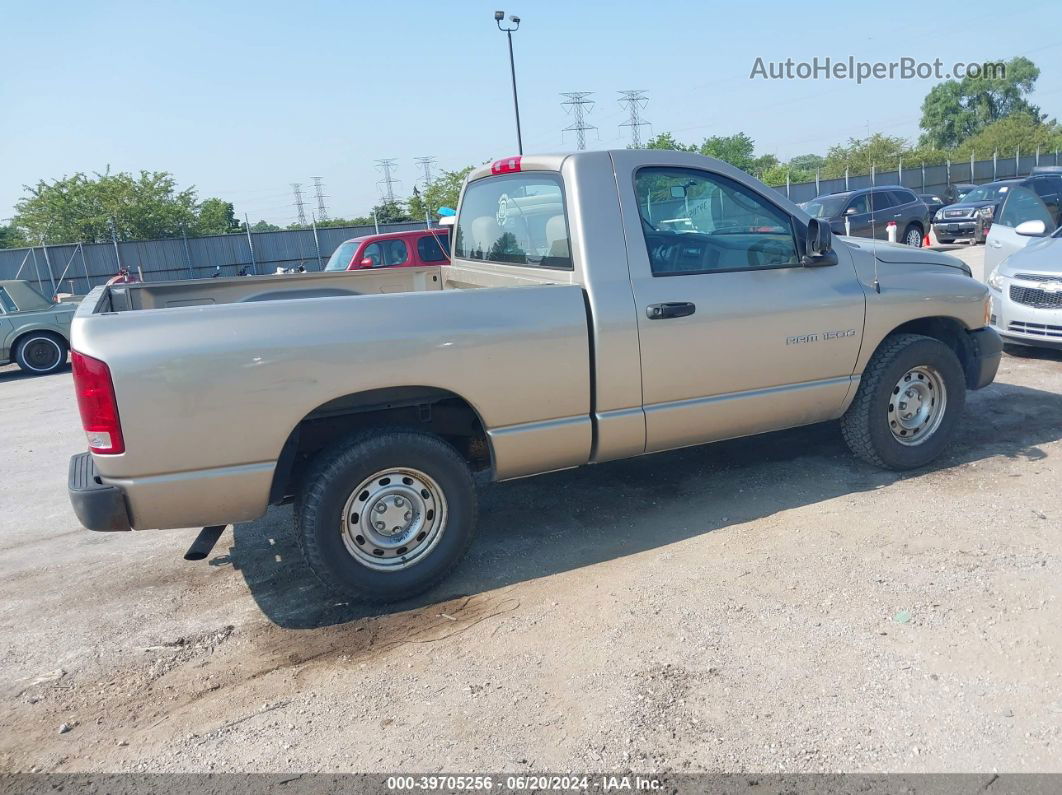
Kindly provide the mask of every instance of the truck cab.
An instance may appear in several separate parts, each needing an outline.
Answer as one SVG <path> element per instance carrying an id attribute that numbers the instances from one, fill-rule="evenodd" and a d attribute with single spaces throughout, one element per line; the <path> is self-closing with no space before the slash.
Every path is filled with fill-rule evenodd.
<path id="1" fill-rule="evenodd" d="M 447 229 L 435 228 L 368 235 L 347 240 L 340 244 L 327 261 L 324 270 L 332 272 L 394 267 L 417 267 L 449 263 L 449 235 Z"/>

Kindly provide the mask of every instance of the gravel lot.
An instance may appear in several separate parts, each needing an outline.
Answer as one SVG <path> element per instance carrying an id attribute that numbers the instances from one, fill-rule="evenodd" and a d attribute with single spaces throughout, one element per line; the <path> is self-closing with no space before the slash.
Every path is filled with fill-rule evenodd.
<path id="1" fill-rule="evenodd" d="M 66 459 L 83 448 L 68 373 L 35 379 L 1 368 L 5 487 L 0 495 L 0 720 L 0 771 L 567 771 L 571 770 L 886 771 L 1062 771 L 1062 354 L 1006 356 L 996 384 L 970 396 L 960 438 L 938 467 L 901 476 L 872 469 L 851 458 L 831 424 L 485 487 L 479 537 L 457 575 L 424 600 L 377 612 L 329 600 L 302 565 L 289 532 L 290 508 L 227 531 L 207 563 L 180 559 L 195 531 L 94 534 L 79 528 L 65 497 Z"/>

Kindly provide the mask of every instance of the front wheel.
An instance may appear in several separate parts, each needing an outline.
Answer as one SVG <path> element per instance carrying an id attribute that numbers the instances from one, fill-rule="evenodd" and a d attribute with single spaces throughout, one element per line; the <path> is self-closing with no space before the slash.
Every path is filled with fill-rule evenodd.
<path id="1" fill-rule="evenodd" d="M 897 334 L 886 339 L 872 357 L 863 374 L 855 399 L 841 420 L 842 433 L 851 450 L 867 462 L 886 469 L 903 470 L 924 466 L 939 456 L 953 436 L 965 403 L 965 380 L 962 368 L 954 352 L 938 339 L 912 334 Z"/>
<path id="2" fill-rule="evenodd" d="M 906 245 L 918 248 L 922 247 L 923 239 L 922 233 L 919 227 L 912 225 L 907 227 L 904 234 L 903 241 Z"/>
<path id="3" fill-rule="evenodd" d="M 478 503 L 469 466 L 449 444 L 430 434 L 405 430 L 373 431 L 354 436 L 319 455 L 305 478 L 295 508 L 296 535 L 308 564 L 325 586 L 338 594 L 371 602 L 391 602 L 415 596 L 440 582 L 464 555 L 474 535 Z"/>

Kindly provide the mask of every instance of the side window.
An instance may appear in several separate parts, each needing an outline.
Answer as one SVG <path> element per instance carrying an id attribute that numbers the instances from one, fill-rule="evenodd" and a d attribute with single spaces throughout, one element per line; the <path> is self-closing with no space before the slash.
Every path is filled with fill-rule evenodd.
<path id="1" fill-rule="evenodd" d="M 561 179 L 557 173 L 534 171 L 492 176 L 476 180 L 467 186 L 462 198 L 460 215 L 457 221 L 454 244 L 454 258 L 527 266 L 567 269 L 573 268 L 565 209 L 565 198 Z"/>
<path id="2" fill-rule="evenodd" d="M 914 194 L 908 191 L 902 190 L 891 191 L 893 203 L 897 205 L 903 205 L 914 202 L 918 199 Z"/>
<path id="3" fill-rule="evenodd" d="M 383 251 L 380 243 L 370 243 L 363 251 L 361 257 L 361 261 L 370 260 L 368 267 L 376 268 L 384 265 Z"/>
<path id="4" fill-rule="evenodd" d="M 881 190 L 872 192 L 872 206 L 874 211 L 880 211 L 895 206 L 895 203 L 890 192 Z"/>
<path id="5" fill-rule="evenodd" d="M 1062 198 L 1062 179 L 1048 177 L 1035 179 L 1032 184 L 1036 192 L 1043 202 L 1054 219 L 1056 224 L 1062 224 L 1062 207 L 1059 202 Z"/>
<path id="6" fill-rule="evenodd" d="M 405 241 L 401 239 L 383 241 L 385 265 L 390 266 L 398 266 L 406 263 L 408 259 L 408 249 Z"/>
<path id="7" fill-rule="evenodd" d="M 0 314 L 7 313 L 14 313 L 18 311 L 17 307 L 11 297 L 3 287 L 0 287 Z"/>
<path id="8" fill-rule="evenodd" d="M 1030 220 L 1043 220 L 1049 233 L 1056 228 L 1056 221 L 1051 212 L 1034 190 L 1024 186 L 1017 186 L 1008 192 L 1007 196 L 999 215 L 992 223 L 1010 227 L 1015 227 L 1022 222 Z"/>
<path id="9" fill-rule="evenodd" d="M 869 203 L 867 194 L 862 194 L 852 199 L 846 211 L 846 215 L 849 210 L 854 210 L 855 214 L 864 214 L 869 212 Z"/>
<path id="10" fill-rule="evenodd" d="M 654 276 L 662 276 L 797 266 L 799 262 L 791 217 L 754 191 L 723 176 L 690 169 L 654 167 L 638 170 L 635 181 L 635 190 L 648 256 Z"/>
<path id="11" fill-rule="evenodd" d="M 421 261 L 429 263 L 445 261 L 449 258 L 446 244 L 447 238 L 445 235 L 428 234 L 418 238 L 417 242 L 418 254 Z"/>

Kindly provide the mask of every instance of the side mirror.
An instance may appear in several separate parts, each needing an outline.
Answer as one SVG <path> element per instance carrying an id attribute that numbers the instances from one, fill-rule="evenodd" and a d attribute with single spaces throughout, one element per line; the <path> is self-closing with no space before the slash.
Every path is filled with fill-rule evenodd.
<path id="1" fill-rule="evenodd" d="M 854 215 L 858 213 L 857 207 L 852 206 L 847 208 L 844 213 L 844 215 L 849 216 Z"/>
<path id="2" fill-rule="evenodd" d="M 1014 230 L 1019 235 L 1033 237 L 1043 237 L 1046 233 L 1046 226 L 1043 221 L 1038 219 L 1021 222 Z"/>
<path id="3" fill-rule="evenodd" d="M 828 221 L 816 218 L 812 218 L 808 224 L 805 254 L 802 258 L 801 264 L 807 267 L 816 267 L 836 264 L 838 260 L 832 248 L 832 230 Z"/>
<path id="4" fill-rule="evenodd" d="M 370 268 L 375 266 L 375 262 L 374 258 L 370 257 L 365 257 L 360 261 L 360 265 L 364 267 L 370 267 Z"/>

